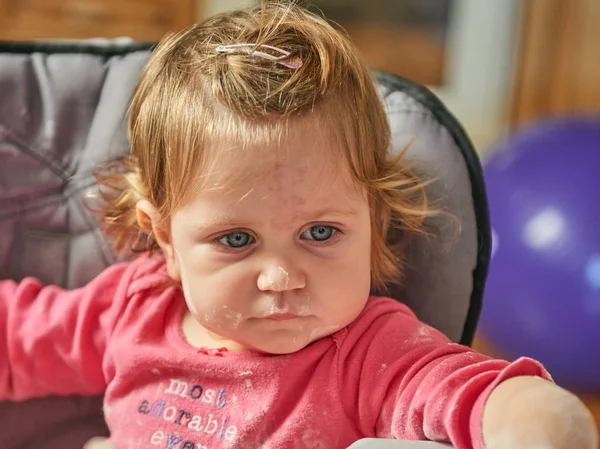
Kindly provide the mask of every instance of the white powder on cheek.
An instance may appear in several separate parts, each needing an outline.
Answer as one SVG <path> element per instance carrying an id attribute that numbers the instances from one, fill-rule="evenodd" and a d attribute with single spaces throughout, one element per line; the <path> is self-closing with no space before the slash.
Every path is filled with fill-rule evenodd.
<path id="1" fill-rule="evenodd" d="M 205 313 L 204 316 L 206 323 L 211 323 L 215 322 L 219 312 L 217 306 L 213 306 L 210 311 Z"/>
<path id="2" fill-rule="evenodd" d="M 241 322 L 242 320 L 242 314 L 238 312 L 238 313 L 231 311 L 229 311 L 225 313 L 225 317 L 232 322 L 232 326 L 233 328 L 237 328 Z M 227 305 L 224 305 L 223 308 L 227 310 Z"/>
<path id="3" fill-rule="evenodd" d="M 181 257 L 176 250 L 175 253 L 179 266 L 181 279 L 182 287 L 187 306 L 194 315 L 197 315 L 198 313 L 192 300 L 190 288 L 188 280 Z"/>

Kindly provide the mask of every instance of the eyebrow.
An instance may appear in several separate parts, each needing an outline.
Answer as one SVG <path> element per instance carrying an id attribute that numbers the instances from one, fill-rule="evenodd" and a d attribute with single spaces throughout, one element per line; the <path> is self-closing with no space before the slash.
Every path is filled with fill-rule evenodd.
<path id="1" fill-rule="evenodd" d="M 326 216 L 331 216 L 352 217 L 358 215 L 357 211 L 352 209 L 343 210 L 339 209 L 327 208 L 323 208 L 307 214 L 307 218 L 310 217 L 309 221 L 318 221 L 319 218 Z"/>
<path id="2" fill-rule="evenodd" d="M 242 227 L 248 226 L 249 222 L 239 220 L 227 215 L 220 215 L 209 221 L 204 223 L 194 225 L 194 228 L 199 231 L 206 231 L 219 226 Z M 307 214 L 303 217 L 303 220 L 309 222 L 317 222 L 324 217 L 329 216 L 349 217 L 353 217 L 358 215 L 357 211 L 350 209 L 346 210 L 342 210 L 327 208 L 323 208 Z"/>
<path id="3" fill-rule="evenodd" d="M 220 215 L 209 221 L 204 223 L 194 225 L 194 228 L 200 231 L 208 230 L 220 226 L 241 226 L 242 222 L 238 220 L 233 220 L 230 216 L 224 215 Z"/>

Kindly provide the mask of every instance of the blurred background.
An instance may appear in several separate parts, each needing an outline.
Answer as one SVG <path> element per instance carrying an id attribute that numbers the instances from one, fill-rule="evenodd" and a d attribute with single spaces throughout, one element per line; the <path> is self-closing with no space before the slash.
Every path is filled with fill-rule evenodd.
<path id="1" fill-rule="evenodd" d="M 575 111 L 598 111 L 600 107 L 600 60 L 597 49 L 600 36 L 600 2 L 592 0 L 415 0 L 312 0 L 309 4 L 346 29 L 372 65 L 427 85 L 435 91 L 464 124 L 480 152 L 485 153 L 503 132 L 543 116 L 554 116 Z M 157 41 L 166 33 L 225 10 L 253 4 L 259 0 L 0 0 L 0 40 L 109 38 L 124 37 L 144 41 Z"/>
<path id="2" fill-rule="evenodd" d="M 579 393 L 600 419 L 600 203 L 600 0 L 313 0 L 310 5 L 347 30 L 371 65 L 426 85 L 440 97 L 466 128 L 482 158 L 488 187 L 494 242 L 494 249 L 476 348 L 511 359 L 525 354 L 542 360 L 556 376 L 556 381 Z M 126 38 L 142 41 L 156 41 L 168 31 L 177 29 L 222 11 L 256 3 L 251 0 L 0 0 L 0 40 Z"/>

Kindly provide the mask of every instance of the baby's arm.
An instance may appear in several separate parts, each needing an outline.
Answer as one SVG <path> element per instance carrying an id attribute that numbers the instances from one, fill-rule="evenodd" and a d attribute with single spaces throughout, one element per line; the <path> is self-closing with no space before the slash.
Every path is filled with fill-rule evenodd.
<path id="1" fill-rule="evenodd" d="M 539 447 L 557 449 L 594 449 L 598 448 L 598 432 L 592 415 L 577 397 L 553 384 L 535 377 L 521 376 L 503 381 L 493 390 L 484 408 L 483 417 L 483 436 L 487 449 L 520 448 Z"/>
<path id="2" fill-rule="evenodd" d="M 555 386 L 541 364 L 527 358 L 522 358 L 512 363 L 493 359 L 451 342 L 440 332 L 419 322 L 410 311 L 380 301 L 349 332 L 340 349 L 342 360 L 342 396 L 350 416 L 354 415 L 364 436 L 413 440 L 430 440 L 451 442 L 457 449 L 485 448 L 506 447 L 513 449 L 532 447 L 527 445 L 517 446 L 525 434 L 532 438 L 544 436 L 555 445 L 543 446 L 548 448 L 577 447 L 588 449 L 583 439 L 594 442 L 595 432 L 585 408 L 569 394 Z M 581 442 L 578 446 L 555 439 L 552 433 L 561 427 L 549 423 L 562 419 L 566 423 L 570 420 L 582 430 Z M 505 435 L 515 432 L 516 442 L 507 446 L 497 442 L 502 430 Z M 553 393 L 544 400 L 532 401 L 532 396 Z M 512 420 L 515 413 L 520 419 Z"/>
<path id="3" fill-rule="evenodd" d="M 83 288 L 68 291 L 54 286 L 43 286 L 37 279 L 27 278 L 19 283 L 12 281 L 0 281 L 0 400 L 20 400 L 51 395 L 96 394 L 103 392 L 106 384 L 103 368 L 103 357 L 109 336 L 116 320 L 118 297 L 123 295 L 123 279 L 127 270 L 125 263 L 109 268 Z"/>
<path id="4" fill-rule="evenodd" d="M 115 449 L 113 445 L 109 443 L 107 438 L 101 437 L 94 437 L 86 442 L 84 445 L 83 449 Z"/>

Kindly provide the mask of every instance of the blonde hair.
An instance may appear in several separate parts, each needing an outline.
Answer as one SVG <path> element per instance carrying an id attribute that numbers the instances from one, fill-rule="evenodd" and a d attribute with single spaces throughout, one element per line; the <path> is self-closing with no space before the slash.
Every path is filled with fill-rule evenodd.
<path id="1" fill-rule="evenodd" d="M 157 244 L 148 235 L 146 244 L 139 246 L 141 232 L 136 221 L 135 205 L 138 200 L 146 198 L 156 207 L 162 217 L 169 217 L 193 189 L 198 187 L 199 176 L 216 156 L 207 148 L 224 138 L 246 144 L 254 142 L 269 142 L 279 138 L 288 126 L 298 120 L 315 120 L 334 134 L 342 148 L 355 183 L 367 193 L 371 211 L 372 235 L 371 271 L 373 288 L 382 289 L 388 283 L 398 281 L 402 266 L 398 252 L 387 243 L 391 225 L 397 226 L 406 234 L 422 232 L 424 218 L 430 214 L 422 180 L 401 162 L 402 155 L 390 156 L 390 128 L 370 72 L 346 35 L 336 30 L 324 19 L 292 3 L 266 2 L 262 6 L 218 15 L 163 39 L 153 53 L 142 74 L 135 91 L 129 113 L 130 156 L 115 167 L 97 174 L 103 204 L 100 209 L 106 235 L 114 239 L 115 250 L 157 250 Z M 265 44 L 284 49 L 303 62 L 300 68 L 292 68 L 242 51 L 225 54 L 217 51 L 217 46 L 251 42 L 262 50 Z"/>

